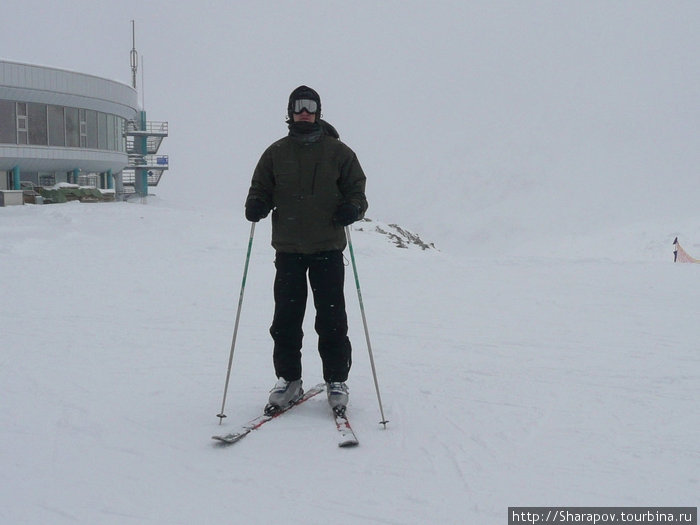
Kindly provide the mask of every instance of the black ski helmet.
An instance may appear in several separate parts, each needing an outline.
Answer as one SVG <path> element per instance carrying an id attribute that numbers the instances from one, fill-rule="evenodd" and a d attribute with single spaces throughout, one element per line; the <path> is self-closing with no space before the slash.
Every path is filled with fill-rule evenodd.
<path id="1" fill-rule="evenodd" d="M 294 103 L 296 100 L 307 99 L 316 101 L 318 106 L 315 114 L 318 121 L 321 115 L 321 102 L 319 94 L 312 88 L 302 85 L 293 90 L 289 97 L 288 106 L 288 119 L 293 121 L 293 111 Z"/>

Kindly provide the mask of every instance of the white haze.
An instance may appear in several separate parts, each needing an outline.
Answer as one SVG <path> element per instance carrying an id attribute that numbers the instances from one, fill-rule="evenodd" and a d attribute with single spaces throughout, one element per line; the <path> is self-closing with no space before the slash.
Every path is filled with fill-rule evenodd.
<path id="1" fill-rule="evenodd" d="M 370 216 L 408 226 L 455 250 L 471 253 L 475 243 L 507 253 L 525 250 L 520 233 L 542 237 L 536 251 L 553 244 L 548 222 L 565 223 L 570 234 L 588 234 L 609 223 L 629 225 L 654 213 L 678 218 L 693 212 L 697 201 L 695 178 L 700 159 L 697 123 L 700 119 L 698 2 L 607 2 L 499 1 L 279 2 L 54 2 L 9 0 L 3 4 L 3 15 L 21 30 L 0 35 L 0 52 L 4 58 L 83 71 L 130 83 L 131 20 L 136 19 L 136 45 L 143 59 L 144 102 L 151 120 L 169 120 L 171 134 L 161 151 L 170 155 L 170 168 L 156 192 L 165 197 L 209 205 L 240 206 L 253 168 L 264 147 L 287 131 L 283 121 L 288 93 L 301 83 L 315 87 L 322 95 L 324 115 L 356 151 L 369 178 Z M 533 213 L 511 210 L 511 200 L 529 199 Z M 491 229 L 504 223 L 512 226 L 505 232 Z"/>

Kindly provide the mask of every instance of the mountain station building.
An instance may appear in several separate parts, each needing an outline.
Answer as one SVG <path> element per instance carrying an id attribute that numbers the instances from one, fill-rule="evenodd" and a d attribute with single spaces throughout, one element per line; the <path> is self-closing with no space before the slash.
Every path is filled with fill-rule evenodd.
<path id="1" fill-rule="evenodd" d="M 162 141 L 168 134 L 168 122 L 151 122 L 146 119 L 146 114 L 138 105 L 138 93 L 134 87 L 116 81 L 87 74 L 48 67 L 0 60 L 0 198 L 0 205 L 17 197 L 17 192 L 26 192 L 37 187 L 54 187 L 64 184 L 92 187 L 126 198 L 130 195 L 147 196 L 149 186 L 156 186 L 168 165 L 168 156 L 157 154 Z"/>

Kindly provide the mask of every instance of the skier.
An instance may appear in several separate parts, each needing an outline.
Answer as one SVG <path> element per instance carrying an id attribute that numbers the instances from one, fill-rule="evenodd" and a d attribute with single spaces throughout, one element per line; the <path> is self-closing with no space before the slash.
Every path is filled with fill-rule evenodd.
<path id="1" fill-rule="evenodd" d="M 257 222 L 272 212 L 272 245 L 276 252 L 274 290 L 275 310 L 270 332 L 274 343 L 273 362 L 278 381 L 271 391 L 265 412 L 272 413 L 293 403 L 303 395 L 301 353 L 303 333 L 302 328 L 307 298 L 307 275 L 312 291 L 316 312 L 315 327 L 329 403 L 333 410 L 343 412 L 348 402 L 348 388 L 346 383 L 351 365 L 351 344 L 347 335 L 347 318 L 345 308 L 343 251 L 347 243 L 344 227 L 362 218 L 368 206 L 365 194 L 366 177 L 354 152 L 340 140 L 336 129 L 321 118 L 321 101 L 317 92 L 306 86 L 299 86 L 290 94 L 287 110 L 288 135 L 275 142 L 264 151 L 255 169 L 245 205 L 246 220 Z"/>

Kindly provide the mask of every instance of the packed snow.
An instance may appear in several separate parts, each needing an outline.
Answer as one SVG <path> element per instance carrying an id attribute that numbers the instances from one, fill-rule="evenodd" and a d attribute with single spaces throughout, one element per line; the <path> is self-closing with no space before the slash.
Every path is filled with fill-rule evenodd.
<path id="1" fill-rule="evenodd" d="M 226 449 L 214 446 L 211 437 L 259 415 L 274 380 L 268 329 L 272 310 L 273 254 L 265 221 L 256 229 L 224 421 L 218 418 L 249 231 L 240 209 L 195 209 L 151 197 L 147 203 L 65 204 L 0 208 L 3 336 L 0 436 L 1 479 L 0 512 L 3 523 L 272 523 L 284 517 L 293 523 L 504 523 L 508 505 L 695 505 L 700 487 L 698 314 L 700 309 L 694 285 L 700 266 L 672 264 L 671 237 L 647 240 L 660 248 L 656 258 L 643 250 L 613 259 L 603 250 L 580 257 L 491 257 L 486 249 L 465 257 L 412 245 L 403 249 L 362 222 L 353 229 L 353 241 L 387 424 L 383 430 L 351 270 L 348 266 L 347 294 L 354 354 L 349 413 L 361 444 L 355 449 L 340 449 L 329 407 L 320 395 Z M 321 381 L 310 306 L 305 328 L 304 379 L 308 386 Z"/>

